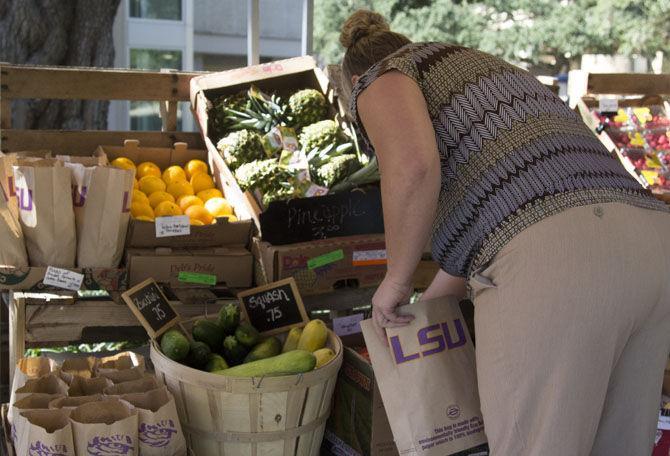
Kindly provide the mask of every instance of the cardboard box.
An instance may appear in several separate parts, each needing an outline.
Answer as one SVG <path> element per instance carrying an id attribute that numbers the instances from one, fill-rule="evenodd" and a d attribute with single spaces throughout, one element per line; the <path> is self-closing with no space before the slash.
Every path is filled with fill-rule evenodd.
<path id="1" fill-rule="evenodd" d="M 207 112 L 217 97 L 235 94 L 254 84 L 263 91 L 277 93 L 286 98 L 295 91 L 306 88 L 314 88 L 324 93 L 331 102 L 331 113 L 334 118 L 339 113 L 334 103 L 327 76 L 318 68 L 315 60 L 310 55 L 196 77 L 191 80 L 191 104 L 200 128 L 203 134 L 211 162 L 215 163 L 224 175 L 223 179 L 230 187 L 230 200 L 247 207 L 260 232 L 276 245 L 353 235 L 384 233 L 381 213 L 381 199 L 378 190 L 352 192 L 308 198 L 297 198 L 290 201 L 277 201 L 270 204 L 268 208 L 262 208 L 251 193 L 242 191 L 216 148 L 216 144 L 220 138 L 210 136 L 210 120 Z M 339 222 L 327 220 L 324 214 L 347 214 Z M 351 199 L 361 211 L 351 210 Z M 359 223 L 363 216 L 368 223 Z M 308 214 L 317 214 L 313 218 Z M 296 225 L 295 220 L 302 221 Z"/>
<path id="2" fill-rule="evenodd" d="M 0 290 L 44 291 L 51 290 L 63 290 L 61 289 L 42 284 L 47 268 L 43 267 L 13 268 L 9 267 L 0 268 Z M 128 276 L 126 268 L 87 268 L 83 269 L 69 268 L 65 268 L 69 270 L 84 274 L 84 279 L 82 283 L 81 290 L 92 290 L 121 291 L 127 289 L 128 285 Z"/>
<path id="3" fill-rule="evenodd" d="M 396 447 L 386 413 L 370 362 L 350 347 L 365 346 L 361 333 L 356 335 L 343 337 L 344 349 L 343 363 L 339 373 L 333 400 L 333 408 L 327 423 L 322 448 L 322 454 L 347 455 L 394 456 L 399 454 Z"/>
<path id="4" fill-rule="evenodd" d="M 247 245 L 251 239 L 253 224 L 250 212 L 246 206 L 233 198 L 228 201 L 232 204 L 239 221 L 229 223 L 227 219 L 218 219 L 216 224 L 204 226 L 191 226 L 191 234 L 187 236 L 180 236 L 156 238 L 155 233 L 155 223 L 131 219 L 125 246 L 132 248 L 155 247 L 216 247 L 226 245 Z M 98 152 L 105 153 L 111 163 L 113 159 L 123 156 L 129 158 L 138 164 L 145 161 L 152 161 L 163 170 L 172 165 L 185 165 L 189 160 L 198 159 L 208 162 L 208 154 L 205 150 L 188 149 L 187 143 L 175 143 L 174 148 L 140 147 L 137 140 L 126 140 L 123 147 L 117 146 L 99 146 Z M 222 184 L 217 167 L 210 163 L 211 170 L 219 189 L 228 197 L 228 193 Z"/>
<path id="5" fill-rule="evenodd" d="M 377 286 L 383 279 L 387 271 L 384 235 L 362 235 L 278 246 L 272 245 L 257 238 L 253 240 L 252 252 L 256 261 L 256 281 L 259 285 L 291 277 L 295 279 L 302 295 L 325 293 L 344 287 L 352 288 Z M 419 289 L 427 288 L 440 267 L 434 261 L 426 259 L 420 262 L 414 277 L 414 286 Z"/>
<path id="6" fill-rule="evenodd" d="M 153 278 L 156 282 L 167 283 L 174 288 L 191 288 L 199 286 L 189 282 L 184 282 L 177 279 L 181 271 L 212 275 L 216 275 L 216 284 L 234 288 L 243 288 L 252 286 L 253 269 L 253 262 L 251 253 L 246 249 L 240 246 L 201 249 L 176 249 L 166 248 L 144 249 L 128 249 L 126 255 L 126 265 L 128 269 L 129 286 L 133 286 L 149 278 Z"/>

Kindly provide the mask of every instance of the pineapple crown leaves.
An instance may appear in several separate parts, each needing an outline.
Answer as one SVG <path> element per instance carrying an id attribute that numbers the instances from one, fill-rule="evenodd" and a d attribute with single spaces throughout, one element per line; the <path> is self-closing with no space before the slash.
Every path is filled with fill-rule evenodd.
<path id="1" fill-rule="evenodd" d="M 373 157 L 366 165 L 348 176 L 333 186 L 331 188 L 331 192 L 336 193 L 350 190 L 356 187 L 374 183 L 379 181 L 380 177 L 378 165 L 376 157 Z"/>

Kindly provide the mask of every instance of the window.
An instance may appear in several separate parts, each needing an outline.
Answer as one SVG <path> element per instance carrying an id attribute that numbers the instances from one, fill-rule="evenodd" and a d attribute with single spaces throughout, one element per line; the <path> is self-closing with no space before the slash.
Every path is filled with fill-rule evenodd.
<path id="1" fill-rule="evenodd" d="M 171 20 L 182 21 L 182 0 L 129 0 L 129 13 L 130 17 L 150 19 L 167 20 Z"/>
<path id="2" fill-rule="evenodd" d="M 153 70 L 168 69 L 182 70 L 182 52 L 177 50 L 135 49 L 130 49 L 130 67 L 136 69 Z M 131 130 L 161 130 L 162 123 L 160 116 L 160 108 L 158 102 L 136 101 L 130 102 L 130 126 Z M 177 129 L 181 130 L 182 126 L 181 113 L 181 109 L 177 109 Z"/>

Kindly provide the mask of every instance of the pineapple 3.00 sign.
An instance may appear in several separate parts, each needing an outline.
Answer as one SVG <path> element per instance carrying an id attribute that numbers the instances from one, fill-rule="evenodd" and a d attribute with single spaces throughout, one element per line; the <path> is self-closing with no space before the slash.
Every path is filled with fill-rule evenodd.
<path id="1" fill-rule="evenodd" d="M 151 338 L 155 339 L 168 329 L 179 323 L 180 317 L 171 305 L 155 281 L 151 279 L 146 280 L 121 295 L 126 303 L 145 329 Z"/>
<path id="2" fill-rule="evenodd" d="M 302 326 L 309 321 L 294 278 L 289 278 L 242 292 L 238 294 L 241 309 L 247 320 L 262 334 L 270 335 L 282 332 L 297 326 Z"/>

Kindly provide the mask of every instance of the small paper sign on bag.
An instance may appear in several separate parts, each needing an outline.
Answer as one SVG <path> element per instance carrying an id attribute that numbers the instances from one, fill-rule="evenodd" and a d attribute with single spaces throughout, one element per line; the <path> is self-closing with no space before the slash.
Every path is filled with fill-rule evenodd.
<path id="1" fill-rule="evenodd" d="M 153 279 L 148 279 L 122 294 L 122 297 L 126 303 L 145 329 L 151 338 L 155 339 L 169 329 L 176 325 L 180 322 L 180 317 L 176 310 L 172 307 L 167 298 Z"/>
<path id="2" fill-rule="evenodd" d="M 294 278 L 290 278 L 275 282 L 239 293 L 240 308 L 245 317 L 261 334 L 270 335 L 276 334 L 298 326 L 302 326 L 309 321 Z"/>

